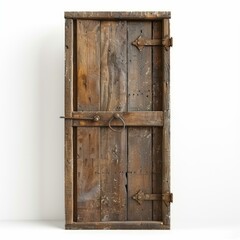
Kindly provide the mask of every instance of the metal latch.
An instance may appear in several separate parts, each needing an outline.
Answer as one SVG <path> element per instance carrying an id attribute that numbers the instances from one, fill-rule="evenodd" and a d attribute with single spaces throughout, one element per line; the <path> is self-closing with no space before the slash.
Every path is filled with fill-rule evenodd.
<path id="1" fill-rule="evenodd" d="M 161 39 L 146 39 L 144 38 L 140 35 L 137 39 L 132 42 L 133 45 L 137 47 L 139 51 L 142 51 L 145 45 L 146 46 L 162 46 L 168 51 L 171 46 L 172 48 L 173 42 L 173 41 L 172 37 L 168 37 Z"/>
<path id="2" fill-rule="evenodd" d="M 145 193 L 141 190 L 140 190 L 131 198 L 137 201 L 139 205 L 140 204 L 141 205 L 143 201 L 148 201 L 161 200 L 167 204 L 171 203 L 172 201 L 173 203 L 173 194 L 168 192 L 167 193 L 159 194 L 149 194 Z"/>
<path id="3" fill-rule="evenodd" d="M 100 116 L 99 115 L 95 115 L 92 117 L 87 117 L 83 118 L 75 117 L 70 117 L 60 116 L 60 118 L 68 119 L 73 120 L 91 120 L 95 122 L 98 122 L 100 120 Z"/>
<path id="4" fill-rule="evenodd" d="M 123 117 L 120 113 L 114 113 L 110 119 L 109 118 L 108 125 L 109 127 L 112 131 L 117 132 L 122 132 L 125 128 L 125 121 Z M 65 116 L 61 116 L 59 117 L 65 119 L 70 120 L 85 120 L 89 121 L 90 120 L 94 122 L 100 122 L 98 121 L 102 120 L 100 116 L 96 114 L 92 117 L 74 117 L 68 116 L 70 117 Z M 117 129 L 113 128 L 112 123 L 112 121 L 115 119 L 119 119 L 122 123 L 122 127 L 121 129 Z"/>

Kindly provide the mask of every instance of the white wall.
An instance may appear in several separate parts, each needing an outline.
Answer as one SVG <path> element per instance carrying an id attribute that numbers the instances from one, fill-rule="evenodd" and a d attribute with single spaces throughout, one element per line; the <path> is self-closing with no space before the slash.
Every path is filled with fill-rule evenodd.
<path id="1" fill-rule="evenodd" d="M 82 11 L 120 10 L 172 10 L 171 26 L 174 45 L 171 51 L 172 60 L 171 65 L 172 141 L 172 190 L 174 194 L 174 203 L 172 207 L 172 222 L 175 227 L 184 225 L 201 226 L 240 224 L 240 163 L 240 36 L 240 19 L 238 1 L 183 0 L 111 1 L 84 1 L 74 0 L 61 1 L 0 0 L 0 67 L 1 71 L 0 102 L 1 106 L 0 131 L 0 187 L 1 191 L 0 204 L 0 219 L 64 219 L 63 170 L 63 121 L 58 118 L 64 111 L 64 23 L 63 12 L 67 10 Z"/>

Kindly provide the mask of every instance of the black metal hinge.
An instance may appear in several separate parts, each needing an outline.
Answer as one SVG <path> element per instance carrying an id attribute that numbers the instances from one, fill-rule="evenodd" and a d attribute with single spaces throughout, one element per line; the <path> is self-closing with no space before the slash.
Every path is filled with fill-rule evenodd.
<path id="1" fill-rule="evenodd" d="M 132 199 L 136 200 L 139 203 L 137 204 L 142 204 L 143 201 L 148 201 L 161 200 L 167 204 L 172 203 L 173 201 L 173 194 L 168 192 L 167 193 L 159 194 L 151 194 L 145 193 L 141 190 L 139 190 L 133 197 L 132 195 Z"/>
<path id="2" fill-rule="evenodd" d="M 172 48 L 173 42 L 173 41 L 172 37 L 168 37 L 161 39 L 146 39 L 144 38 L 140 35 L 137 39 L 132 42 L 133 45 L 137 47 L 139 51 L 142 51 L 145 46 L 162 46 L 168 51 L 171 46 Z"/>

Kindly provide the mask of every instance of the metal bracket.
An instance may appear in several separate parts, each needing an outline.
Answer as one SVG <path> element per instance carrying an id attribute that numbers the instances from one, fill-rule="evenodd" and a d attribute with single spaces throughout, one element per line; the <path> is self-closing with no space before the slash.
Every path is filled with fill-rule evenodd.
<path id="1" fill-rule="evenodd" d="M 139 190 L 133 197 L 132 195 L 132 199 L 136 200 L 138 203 L 139 204 L 141 205 L 143 201 L 148 201 L 148 200 L 152 201 L 157 200 L 161 200 L 165 202 L 167 204 L 171 203 L 172 201 L 173 203 L 173 194 L 168 192 L 163 194 L 147 194 L 145 193 L 141 190 Z"/>
<path id="2" fill-rule="evenodd" d="M 146 46 L 163 46 L 167 52 L 171 46 L 172 48 L 173 42 L 172 37 L 167 37 L 163 39 L 145 39 L 140 35 L 137 39 L 132 42 L 132 46 L 133 45 L 137 47 L 139 51 L 142 51 L 145 45 Z"/>

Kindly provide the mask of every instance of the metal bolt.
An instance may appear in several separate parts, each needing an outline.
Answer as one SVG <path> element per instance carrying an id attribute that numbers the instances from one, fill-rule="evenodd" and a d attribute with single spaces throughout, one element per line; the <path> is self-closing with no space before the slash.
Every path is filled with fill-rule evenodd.
<path id="1" fill-rule="evenodd" d="M 96 115 L 93 117 L 93 121 L 97 122 L 98 121 L 100 120 L 100 116 Z"/>

